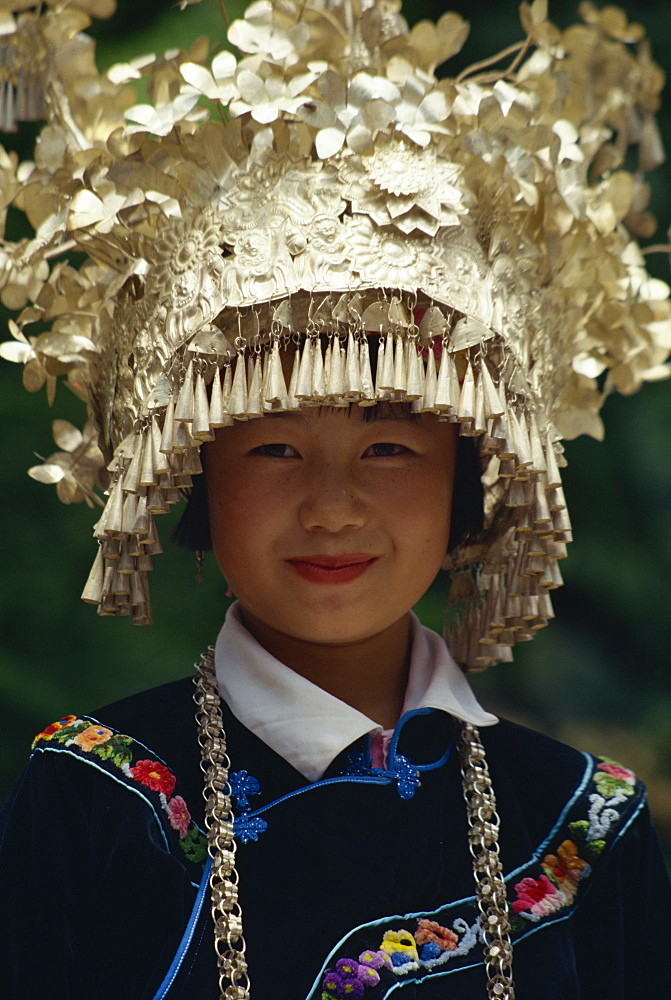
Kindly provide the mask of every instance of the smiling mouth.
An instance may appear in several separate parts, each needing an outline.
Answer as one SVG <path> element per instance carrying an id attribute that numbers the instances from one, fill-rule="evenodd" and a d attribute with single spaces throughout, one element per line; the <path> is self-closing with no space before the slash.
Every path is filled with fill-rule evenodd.
<path id="1" fill-rule="evenodd" d="M 286 560 L 289 564 L 302 578 L 315 583 L 345 583 L 360 577 L 377 561 L 378 557 L 367 554 L 349 554 L 341 556 L 332 556 L 320 555 Z"/>

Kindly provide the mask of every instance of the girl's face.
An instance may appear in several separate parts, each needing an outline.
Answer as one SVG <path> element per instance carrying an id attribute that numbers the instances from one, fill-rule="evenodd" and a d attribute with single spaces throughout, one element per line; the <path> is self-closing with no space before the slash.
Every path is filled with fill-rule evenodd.
<path id="1" fill-rule="evenodd" d="M 441 565 L 448 543 L 456 448 L 456 427 L 425 413 L 413 418 L 391 405 L 365 415 L 357 405 L 348 409 L 310 408 L 256 419 L 219 430 L 215 441 L 207 445 L 206 468 L 212 542 L 221 571 L 249 616 L 278 632 L 304 642 L 333 645 L 350 644 L 369 639 L 400 620 L 426 591 Z"/>

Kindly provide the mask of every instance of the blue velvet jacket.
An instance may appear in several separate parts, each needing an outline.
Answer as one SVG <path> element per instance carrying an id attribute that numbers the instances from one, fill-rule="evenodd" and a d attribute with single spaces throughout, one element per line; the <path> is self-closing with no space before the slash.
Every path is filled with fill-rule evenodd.
<path id="1" fill-rule="evenodd" d="M 485 1000 L 485 975 L 453 718 L 431 709 L 408 714 L 397 726 L 386 770 L 372 768 L 365 739 L 336 758 L 323 780 L 312 784 L 244 727 L 224 708 L 235 806 L 240 890 L 253 1000 L 331 1000 L 334 996 L 381 1000 L 398 991 L 400 1000 Z M 40 734 L 30 763 L 4 810 L 0 833 L 0 947 L 3 999 L 30 1000 L 52 995 L 64 1000 L 218 1000 L 204 838 L 202 784 L 190 681 L 184 680 L 124 700 L 88 718 L 66 717 Z M 516 1000 L 668 1000 L 671 888 L 650 822 L 642 787 L 627 770 L 578 752 L 504 720 L 481 732 L 501 816 L 500 847 L 511 909 Z"/>

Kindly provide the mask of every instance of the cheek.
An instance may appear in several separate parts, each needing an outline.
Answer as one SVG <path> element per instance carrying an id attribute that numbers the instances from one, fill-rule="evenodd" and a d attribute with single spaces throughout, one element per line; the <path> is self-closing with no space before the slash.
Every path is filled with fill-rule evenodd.
<path id="1" fill-rule="evenodd" d="M 272 541 L 277 532 L 277 513 L 273 505 L 273 491 L 269 491 L 268 484 L 238 467 L 234 460 L 226 463 L 210 463 L 207 467 L 208 501 L 211 537 L 216 559 L 223 575 L 232 587 L 242 589 L 245 578 L 259 579 L 265 565 Z"/>
<path id="2" fill-rule="evenodd" d="M 244 532 L 245 512 L 249 510 L 249 496 L 242 487 L 234 462 L 225 462 L 217 452 L 206 457 L 206 469 L 208 496 L 208 508 L 211 538 L 215 554 L 222 572 L 225 576 L 235 562 L 236 556 L 243 546 L 246 532 Z"/>
<path id="3" fill-rule="evenodd" d="M 222 573 L 227 580 L 234 570 L 236 553 L 239 549 L 240 533 L 239 526 L 235 513 L 235 504 L 229 505 L 226 499 L 220 496 L 209 500 L 210 531 L 214 552 L 219 566 Z"/>
<path id="4" fill-rule="evenodd" d="M 447 549 L 449 537 L 451 508 L 451 488 L 444 476 L 427 475 L 407 480 L 398 491 L 388 490 L 385 497 L 387 523 L 398 554 L 402 557 L 406 572 L 410 574 L 417 585 L 426 587 L 433 581 L 443 562 Z"/>
<path id="5" fill-rule="evenodd" d="M 452 477 L 431 470 L 429 474 L 418 479 L 413 485 L 407 506 L 410 513 L 410 521 L 416 525 L 416 532 L 440 548 L 444 545 L 446 549 L 450 529 L 452 498 Z"/>

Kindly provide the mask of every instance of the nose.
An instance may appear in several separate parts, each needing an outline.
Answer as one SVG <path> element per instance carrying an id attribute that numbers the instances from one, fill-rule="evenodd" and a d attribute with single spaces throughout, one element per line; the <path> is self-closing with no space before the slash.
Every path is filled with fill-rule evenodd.
<path id="1" fill-rule="evenodd" d="M 363 492 L 352 475 L 338 463 L 320 463 L 306 473 L 305 491 L 300 505 L 299 518 L 302 527 L 307 531 L 335 533 L 348 529 L 361 528 L 365 523 L 369 513 Z"/>

